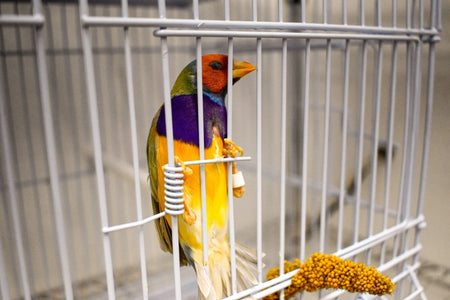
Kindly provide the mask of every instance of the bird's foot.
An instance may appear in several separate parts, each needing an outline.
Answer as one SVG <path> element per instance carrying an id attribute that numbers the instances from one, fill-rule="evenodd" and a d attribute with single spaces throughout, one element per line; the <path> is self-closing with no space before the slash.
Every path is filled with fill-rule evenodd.
<path id="1" fill-rule="evenodd" d="M 237 156 L 238 154 L 239 153 L 242 157 L 243 153 L 243 149 L 237 145 L 229 139 L 225 138 L 224 141 L 223 151 L 223 155 L 228 156 L 233 158 Z"/>
<path id="2" fill-rule="evenodd" d="M 193 174 L 193 173 L 192 169 L 186 166 L 185 165 L 184 161 L 183 161 L 177 156 L 175 156 L 175 164 L 183 168 L 183 170 L 182 172 L 185 177 Z"/>
<path id="3" fill-rule="evenodd" d="M 186 223 L 190 225 L 192 225 L 196 222 L 197 218 L 197 216 L 194 210 L 188 205 L 187 204 L 185 200 L 184 203 L 184 209 L 183 218 Z"/>
<path id="4" fill-rule="evenodd" d="M 245 192 L 245 188 L 246 187 L 243 186 L 239 187 L 233 188 L 233 196 L 237 198 L 241 198 L 244 194 Z"/>

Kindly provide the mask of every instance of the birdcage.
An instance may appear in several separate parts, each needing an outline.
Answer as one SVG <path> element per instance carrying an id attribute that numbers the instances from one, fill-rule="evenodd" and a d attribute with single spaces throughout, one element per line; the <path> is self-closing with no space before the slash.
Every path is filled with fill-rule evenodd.
<path id="1" fill-rule="evenodd" d="M 420 233 L 424 226 L 423 206 L 433 89 L 435 43 L 439 40 L 440 0 L 370 0 L 313 1 L 309 0 L 249 1 L 188 0 L 58 1 L 4 1 L 0 3 L 0 119 L 1 125 L 0 292 L 3 299 L 197 299 L 197 285 L 193 269 L 179 266 L 179 253 L 169 254 L 160 250 L 153 222 L 164 214 L 153 215 L 145 149 L 148 131 L 154 114 L 163 103 L 170 106 L 170 89 L 179 71 L 190 61 L 208 53 L 221 53 L 253 63 L 258 69 L 233 86 L 228 84 L 228 136 L 245 150 L 244 156 L 233 159 L 246 178 L 246 193 L 242 199 L 234 199 L 229 192 L 229 231 L 233 294 L 226 299 L 261 298 L 289 286 L 294 272 L 284 272 L 283 261 L 298 258 L 302 261 L 315 252 L 332 254 L 369 265 L 390 276 L 397 286 L 395 293 L 382 299 L 427 299 L 417 276 L 421 248 Z M 234 246 L 236 240 L 257 250 L 257 284 L 243 291 L 236 291 Z M 373 295 L 349 293 L 343 290 L 323 290 L 315 293 L 302 293 L 302 299 L 373 299 Z M 278 265 L 282 274 L 277 279 L 267 280 L 264 273 Z M 187 163 L 203 165 L 210 162 L 201 160 Z M 169 161 L 173 161 L 173 151 L 169 152 Z"/>

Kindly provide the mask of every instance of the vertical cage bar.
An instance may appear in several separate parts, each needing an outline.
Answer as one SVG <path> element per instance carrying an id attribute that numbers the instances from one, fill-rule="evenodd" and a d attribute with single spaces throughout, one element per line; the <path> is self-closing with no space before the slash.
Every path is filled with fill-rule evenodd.
<path id="1" fill-rule="evenodd" d="M 231 271 L 231 282 L 232 292 L 234 295 L 237 291 L 236 278 L 236 264 L 235 241 L 234 214 L 234 205 L 232 181 L 232 163 L 228 163 L 228 204 L 229 226 L 230 259 Z M 233 77 L 232 79 L 233 69 L 234 43 L 233 38 L 228 38 L 228 59 L 227 92 L 228 96 L 227 103 L 227 137 L 232 140 L 232 126 L 233 92 Z"/>
<path id="2" fill-rule="evenodd" d="M 396 211 L 397 212 L 396 223 L 397 225 L 402 221 L 403 217 L 403 204 L 405 189 L 405 183 L 407 171 L 407 156 L 409 148 L 410 133 L 409 132 L 410 123 L 411 105 L 411 98 L 410 94 L 411 84 L 411 78 L 412 66 L 411 68 L 412 43 L 408 42 L 406 52 L 406 71 L 405 94 L 405 116 L 403 134 L 403 140 L 402 163 L 399 188 L 399 192 Z M 398 253 L 399 241 L 400 236 L 394 236 L 393 256 L 396 257 Z"/>
<path id="3" fill-rule="evenodd" d="M 421 69 L 422 43 L 416 43 L 415 48 L 415 57 L 414 68 L 415 66 L 414 80 L 413 109 L 411 117 L 411 139 L 409 159 L 408 166 L 409 164 L 409 169 L 407 183 L 406 202 L 404 219 L 407 219 L 411 216 L 412 192 L 414 179 L 413 175 L 416 169 L 416 158 L 418 137 L 420 114 L 421 85 L 421 76 L 422 74 Z M 409 231 L 404 232 L 406 236 L 403 248 L 405 247 L 408 240 Z"/>
<path id="4" fill-rule="evenodd" d="M 179 251 L 179 247 L 175 246 L 173 248 L 173 263 L 174 277 L 175 299 L 180 300 L 182 299 L 181 292 L 181 286 L 180 265 L 180 261 L 179 257 L 180 255 Z M 178 219 L 176 215 L 172 215 L 171 217 L 172 221 L 172 233 L 176 233 L 172 235 L 172 245 L 178 245 L 179 240 L 178 233 Z"/>
<path id="5" fill-rule="evenodd" d="M 305 0 L 300 0 L 301 6 L 301 21 L 302 23 L 306 22 L 306 7 Z"/>
<path id="6" fill-rule="evenodd" d="M 410 41 L 407 45 L 407 70 L 406 93 L 406 103 L 405 126 L 404 130 L 405 138 L 403 155 L 402 166 L 401 183 L 399 197 L 399 204 L 397 210 L 398 215 L 397 219 L 397 223 L 406 221 L 410 210 L 409 185 L 410 176 L 409 175 L 412 171 L 411 157 L 413 156 L 413 134 L 415 110 L 414 79 L 416 70 L 413 65 L 414 57 L 414 44 Z M 407 232 L 401 232 L 394 240 L 393 256 L 396 257 L 400 255 L 404 251 L 407 240 Z M 405 280 L 398 282 L 395 293 L 396 297 L 401 297 L 403 294 Z M 401 272 L 404 268 L 406 262 L 402 262 L 397 265 L 397 272 Z"/>
<path id="7" fill-rule="evenodd" d="M 419 0 L 419 28 L 422 30 L 424 27 L 424 5 L 423 0 Z"/>
<path id="8" fill-rule="evenodd" d="M 285 233 L 286 197 L 286 126 L 287 94 L 286 90 L 287 86 L 287 39 L 282 39 L 282 63 L 281 94 L 281 114 L 281 165 L 280 188 L 280 248 L 279 252 L 280 256 L 279 264 L 280 271 L 279 275 L 284 274 L 285 245 Z"/>
<path id="9" fill-rule="evenodd" d="M 166 37 L 161 37 L 161 57 L 162 61 L 163 83 L 164 100 L 166 125 L 167 148 L 168 154 L 168 162 L 169 166 L 175 166 L 174 151 L 174 147 L 173 128 L 171 103 L 170 90 L 169 63 L 167 39 Z M 178 219 L 177 215 L 171 215 L 172 228 L 173 262 L 174 280 L 175 296 L 177 300 L 181 300 L 181 289 L 180 266 L 180 260 L 179 246 L 178 223 Z"/>
<path id="10" fill-rule="evenodd" d="M 397 63 L 397 42 L 394 41 L 392 48 L 391 74 L 390 78 L 391 80 L 390 91 L 389 106 L 388 111 L 389 109 L 387 140 L 386 169 L 385 174 L 385 186 L 384 197 L 383 220 L 383 230 L 386 230 L 388 228 L 388 224 L 390 197 L 390 192 L 392 169 L 393 147 L 394 122 L 395 106 L 396 83 Z M 385 261 L 386 249 L 386 244 L 384 241 L 381 245 L 380 264 L 383 264 Z"/>
<path id="11" fill-rule="evenodd" d="M 124 47 L 125 57 L 126 79 L 128 97 L 131 137 L 132 155 L 134 175 L 135 197 L 138 221 L 143 220 L 142 202 L 140 178 L 139 160 L 137 136 L 136 116 L 135 105 L 135 99 L 133 83 L 133 71 L 132 67 L 130 38 L 129 27 L 124 27 Z M 141 274 L 142 295 L 144 299 L 148 299 L 147 274 L 146 255 L 144 233 L 143 227 L 141 225 L 138 229 L 139 247 Z M 127 19 L 128 16 L 128 0 L 122 0 L 122 16 Z"/>
<path id="12" fill-rule="evenodd" d="M 92 49 L 89 28 L 85 27 L 81 24 L 81 33 L 85 67 L 87 92 L 92 132 L 92 139 L 94 151 L 94 161 L 96 174 L 98 199 L 99 202 L 101 223 L 103 228 L 108 227 L 108 219 L 105 183 L 100 132 L 99 117 L 97 103 L 96 85 L 95 81 Z M 107 283 L 108 299 L 115 299 L 114 277 L 113 270 L 110 238 L 108 234 L 103 234 L 103 244 L 105 268 Z M 79 0 L 80 18 L 88 15 L 88 5 L 87 0 Z"/>
<path id="13" fill-rule="evenodd" d="M 257 21 L 258 17 L 258 11 L 257 0 L 252 0 L 252 15 L 253 21 Z"/>
<path id="14" fill-rule="evenodd" d="M 68 254 L 64 220 L 60 188 L 55 140 L 50 99 L 46 58 L 44 35 L 43 26 L 35 27 L 36 56 L 39 78 L 38 77 L 39 84 L 44 126 L 47 158 L 50 178 L 50 183 L 54 209 L 57 238 L 60 262 L 62 271 L 65 295 L 66 299 L 73 299 L 73 293 Z M 33 15 L 41 15 L 41 4 L 39 0 L 33 0 Z"/>
<path id="15" fill-rule="evenodd" d="M 225 0 L 224 3 L 224 17 L 226 21 L 229 21 L 230 19 L 230 0 Z"/>
<path id="16" fill-rule="evenodd" d="M 158 13 L 160 18 L 162 19 L 166 18 L 166 9 L 165 0 L 158 0 Z M 170 91 L 170 88 L 169 89 Z"/>
<path id="17" fill-rule="evenodd" d="M 354 214 L 353 242 L 355 243 L 358 241 L 359 229 L 360 212 L 361 200 L 361 194 L 363 154 L 364 134 L 365 98 L 366 82 L 367 60 L 367 40 L 364 40 L 362 46 L 362 61 L 361 80 L 360 101 L 359 122 L 358 126 L 359 130 L 358 139 L 357 151 L 356 174 L 356 194 Z"/>
<path id="18" fill-rule="evenodd" d="M 197 86 L 198 120 L 199 146 L 199 156 L 200 160 L 205 160 L 204 135 L 204 123 L 203 100 L 202 65 L 202 45 L 201 38 L 197 37 L 196 40 L 196 49 L 197 71 Z M 202 267 L 204 267 L 207 275 L 209 276 L 208 251 L 208 243 L 207 220 L 206 186 L 206 182 L 205 165 L 201 163 L 200 168 L 201 208 L 202 234 L 203 259 L 203 263 Z"/>
<path id="19" fill-rule="evenodd" d="M 200 19 L 199 18 L 199 0 L 193 0 L 193 18 L 196 20 Z"/>
<path id="20" fill-rule="evenodd" d="M 406 220 L 409 216 L 410 212 L 411 196 L 412 174 L 414 170 L 414 161 L 416 138 L 417 140 L 416 132 L 417 128 L 416 123 L 417 123 L 416 118 L 418 107 L 418 97 L 420 100 L 420 95 L 417 94 L 419 88 L 416 84 L 420 85 L 419 77 L 420 79 L 419 65 L 420 57 L 418 57 L 420 45 L 411 43 L 411 59 L 410 64 L 411 64 L 410 95 L 409 101 L 411 101 L 408 128 L 409 138 L 408 149 L 406 157 L 406 169 L 403 198 L 402 200 L 404 204 L 402 208 L 402 221 Z M 402 251 L 403 246 L 401 246 L 401 251 Z"/>
<path id="21" fill-rule="evenodd" d="M 376 8 L 375 6 L 376 14 L 376 26 L 381 27 L 382 21 L 382 1 L 380 0 L 376 0 Z"/>
<path id="22" fill-rule="evenodd" d="M 361 73 L 360 102 L 359 119 L 358 126 L 359 130 L 357 142 L 356 157 L 356 186 L 354 216 L 353 242 L 355 243 L 358 241 L 361 197 L 362 172 L 363 156 L 364 132 L 365 101 L 366 76 L 367 62 L 367 41 L 364 39 L 362 47 L 362 56 L 361 54 L 362 61 L 361 65 L 362 65 Z"/>
<path id="23" fill-rule="evenodd" d="M 392 27 L 395 28 L 397 27 L 397 0 L 392 0 Z"/>
<path id="24" fill-rule="evenodd" d="M 257 54 L 256 87 L 256 110 L 257 141 L 256 139 L 257 147 L 256 161 L 257 165 L 256 176 L 257 181 L 256 216 L 257 250 L 257 279 L 259 284 L 263 282 L 263 264 L 262 259 L 263 255 L 262 248 L 262 175 L 262 42 L 261 38 L 257 38 L 256 49 Z M 258 15 L 257 0 L 252 0 L 252 15 L 255 22 L 258 20 Z"/>
<path id="25" fill-rule="evenodd" d="M 262 283 L 262 270 L 263 266 L 262 259 L 263 254 L 262 249 L 262 42 L 261 38 L 257 38 L 257 87 L 256 91 L 257 111 L 257 275 L 258 283 Z"/>
<path id="26" fill-rule="evenodd" d="M 283 2 L 282 0 L 278 0 L 278 21 L 281 22 L 283 21 Z"/>
<path id="27" fill-rule="evenodd" d="M 405 0 L 406 2 L 406 16 L 405 14 L 406 21 L 406 25 L 407 29 L 411 29 L 411 7 L 410 0 Z"/>
<path id="28" fill-rule="evenodd" d="M 425 184 L 426 178 L 430 144 L 431 134 L 432 116 L 433 104 L 434 82 L 435 60 L 435 43 L 431 42 L 429 45 L 428 70 L 427 92 L 426 105 L 423 145 L 422 158 L 420 179 L 419 184 L 419 191 L 418 202 L 417 206 L 416 217 L 418 217 L 422 214 L 425 192 Z M 420 230 L 418 230 L 415 236 L 414 244 L 416 247 L 419 243 Z M 418 260 L 418 254 L 416 254 L 413 259 L 413 263 L 416 263 Z"/>
<path id="29" fill-rule="evenodd" d="M 365 0 L 360 0 L 359 2 L 359 6 L 360 12 L 359 10 L 360 16 L 360 25 L 363 26 L 365 25 Z"/>
<path id="30" fill-rule="evenodd" d="M 301 200 L 301 204 L 300 245 L 300 256 L 300 261 L 305 261 L 306 235 L 306 215 L 307 193 L 308 161 L 308 149 L 309 117 L 309 100 L 310 78 L 310 59 L 311 43 L 310 39 L 307 39 L 305 45 L 305 71 L 304 92 L 303 99 L 304 97 L 303 126 L 303 134 L 302 157 L 302 181 Z"/>
<path id="31" fill-rule="evenodd" d="M 442 16 L 441 11 L 442 13 L 442 7 L 441 0 L 436 0 L 437 2 L 436 15 L 437 13 L 437 21 L 436 28 L 439 30 L 443 29 L 442 28 Z"/>
<path id="32" fill-rule="evenodd" d="M 323 24 L 327 24 L 328 21 L 327 16 L 327 0 L 323 0 L 322 3 L 322 7 L 323 21 L 322 19 L 323 23 Z"/>
<path id="33" fill-rule="evenodd" d="M 343 0 L 342 5 L 342 21 L 343 25 L 347 25 L 348 20 L 347 13 L 347 0 Z"/>
<path id="34" fill-rule="evenodd" d="M 436 27 L 436 18 L 437 10 L 436 12 L 437 4 L 437 0 L 431 0 L 430 17 L 430 27 L 431 29 L 435 29 Z"/>
<path id="35" fill-rule="evenodd" d="M 433 106 L 434 86 L 435 59 L 435 43 L 431 42 L 429 45 L 428 70 L 427 90 L 426 103 L 425 123 L 424 128 L 424 139 L 422 155 L 421 173 L 419 187 L 419 192 L 417 212 L 417 216 L 422 214 L 425 192 L 425 184 L 426 178 L 429 152 L 431 135 L 432 117 Z"/>
<path id="36" fill-rule="evenodd" d="M 381 90 L 382 62 L 383 57 L 382 54 L 382 41 L 378 41 L 375 64 L 376 64 L 375 75 L 373 103 L 372 136 L 372 143 L 371 180 L 369 188 L 369 206 L 368 229 L 368 237 L 372 236 L 374 229 L 374 225 L 376 194 L 377 170 L 378 153 L 379 125 L 380 98 Z M 367 256 L 366 263 L 370 265 L 372 249 L 367 250 Z"/>
<path id="37" fill-rule="evenodd" d="M 326 68 L 325 72 L 326 76 L 325 81 L 325 104 L 324 127 L 323 152 L 322 176 L 321 199 L 320 227 L 319 251 L 323 253 L 325 252 L 326 219 L 327 215 L 326 208 L 327 210 L 327 196 L 328 174 L 328 156 L 329 134 L 330 112 L 330 96 L 331 74 L 331 40 L 327 38 L 326 55 Z"/>
<path id="38" fill-rule="evenodd" d="M 414 75 L 412 105 L 411 122 L 410 133 L 411 137 L 409 146 L 410 150 L 408 154 L 408 169 L 406 183 L 406 191 L 404 200 L 405 202 L 402 213 L 402 221 L 405 221 L 409 219 L 411 215 L 412 193 L 414 179 L 413 175 L 416 169 L 416 163 L 415 165 L 416 156 L 417 142 L 419 138 L 418 135 L 418 126 L 420 114 L 421 84 L 421 51 L 422 43 L 416 43 L 414 56 L 415 60 L 414 65 Z M 401 254 L 404 252 L 409 243 L 410 231 L 402 232 L 402 240 L 399 248 Z M 405 286 L 402 281 L 398 288 L 401 294 Z M 403 269 L 405 265 L 404 261 L 398 265 L 399 270 Z"/>
<path id="39" fill-rule="evenodd" d="M 169 63 L 167 39 L 166 37 L 160 37 L 161 44 L 160 48 L 161 50 L 161 54 L 163 78 L 163 87 L 164 99 L 166 126 L 167 149 L 168 153 L 168 164 L 175 167 L 173 130 L 171 102 L 170 90 Z M 174 280 L 175 296 L 177 300 L 181 300 L 181 288 L 180 267 L 179 248 L 175 245 L 179 245 L 178 226 L 178 217 L 175 215 L 171 215 L 172 229 L 173 261 Z M 166 18 L 166 11 L 165 0 L 158 0 L 158 8 L 159 16 L 162 20 Z"/>
<path id="40" fill-rule="evenodd" d="M 11 150 L 9 125 L 7 121 L 6 102 L 5 90 L 3 84 L 4 84 L 3 71 L 0 71 L 0 126 L 3 151 L 4 164 L 6 173 L 6 180 L 12 216 L 14 237 L 16 246 L 19 265 L 19 270 L 24 299 L 31 300 L 31 293 L 28 278 L 28 273 L 22 238 L 22 232 L 18 206 L 18 200 L 16 187 L 14 181 L 14 171 L 12 163 L 13 161 L 13 154 Z M 8 285 L 4 288 L 7 278 L 2 276 L 2 296 L 9 292 L 8 289 Z M 10 298 L 5 296 L 5 299 Z"/>
<path id="41" fill-rule="evenodd" d="M 345 185 L 346 168 L 347 146 L 348 124 L 348 104 L 349 82 L 349 75 L 350 53 L 350 40 L 346 40 L 345 48 L 344 61 L 344 82 L 343 101 L 342 134 L 341 166 L 340 178 L 339 199 L 338 227 L 337 240 L 337 250 L 341 250 L 342 248 L 343 233 L 344 219 L 344 203 L 346 194 Z"/>

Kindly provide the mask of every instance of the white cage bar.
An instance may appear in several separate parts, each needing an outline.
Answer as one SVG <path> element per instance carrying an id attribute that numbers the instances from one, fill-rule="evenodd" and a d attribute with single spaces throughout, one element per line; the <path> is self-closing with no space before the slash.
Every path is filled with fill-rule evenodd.
<path id="1" fill-rule="evenodd" d="M 328 253 L 366 263 L 391 276 L 397 285 L 394 299 L 427 299 L 417 276 L 421 248 L 420 234 L 425 224 L 423 208 L 430 135 L 436 45 L 441 27 L 441 1 L 325 1 L 189 1 L 185 0 L 57 1 L 8 1 L 0 1 L 0 116 L 1 134 L 0 285 L 1 299 L 63 298 L 68 299 L 196 299 L 197 288 L 194 271 L 180 267 L 179 247 L 173 247 L 173 257 L 160 251 L 152 222 L 171 213 L 173 231 L 178 232 L 178 210 L 152 215 L 144 147 L 149 126 L 158 107 L 164 103 L 167 130 L 168 172 L 175 172 L 170 87 L 179 71 L 190 61 L 210 52 L 228 54 L 228 137 L 243 145 L 247 156 L 206 160 L 204 154 L 203 97 L 198 97 L 199 161 L 188 161 L 185 165 L 200 165 L 202 208 L 202 242 L 207 246 L 205 164 L 227 162 L 231 183 L 231 162 L 235 162 L 247 177 L 246 196 L 234 200 L 231 184 L 228 188 L 230 258 L 232 293 L 227 299 L 260 298 L 288 287 L 295 272 L 284 272 L 284 259 L 305 259 L 314 252 Z M 243 291 L 237 291 L 235 242 L 241 240 L 256 250 L 258 284 Z M 232 59 L 246 59 L 258 69 L 233 88 Z M 303 294 L 302 299 L 373 299 L 367 295 L 353 295 L 340 290 Z M 280 266 L 280 277 L 266 282 L 264 275 L 269 268 Z M 197 63 L 197 94 L 202 95 L 202 65 Z M 203 264 L 208 267 L 208 247 L 203 248 Z M 177 233 L 172 235 L 174 246 L 179 244 Z"/>

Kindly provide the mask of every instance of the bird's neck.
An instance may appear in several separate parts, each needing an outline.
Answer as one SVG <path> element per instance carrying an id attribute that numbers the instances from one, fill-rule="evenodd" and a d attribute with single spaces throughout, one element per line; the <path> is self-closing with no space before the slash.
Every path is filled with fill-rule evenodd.
<path id="1" fill-rule="evenodd" d="M 225 89 L 225 94 L 221 92 L 222 93 L 213 93 L 209 91 L 206 91 L 204 90 L 203 94 L 208 96 L 210 100 L 222 106 L 225 106 L 225 97 L 226 91 Z"/>
<path id="2" fill-rule="evenodd" d="M 213 102 L 222 106 L 225 106 L 225 98 L 227 91 L 226 86 L 222 91 L 218 93 L 214 93 L 206 89 L 203 90 L 203 94 L 207 96 Z M 192 88 L 191 92 L 184 92 L 186 91 L 180 92 L 179 91 L 173 89 L 171 93 L 171 94 L 172 99 L 174 97 L 186 95 L 197 95 L 197 90 Z"/>

